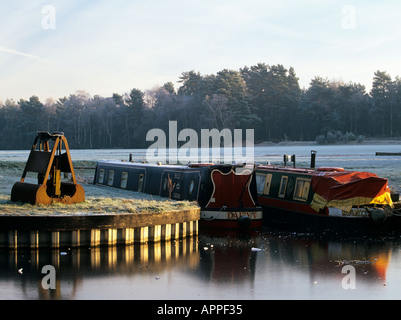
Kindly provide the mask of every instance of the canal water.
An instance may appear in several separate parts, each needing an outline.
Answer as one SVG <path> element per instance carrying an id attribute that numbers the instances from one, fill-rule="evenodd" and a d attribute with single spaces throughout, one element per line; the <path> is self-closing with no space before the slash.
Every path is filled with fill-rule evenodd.
<path id="1" fill-rule="evenodd" d="M 257 235 L 209 235 L 202 233 L 197 237 L 169 243 L 77 249 L 0 251 L 0 299 L 66 299 L 199 300 L 246 300 L 301 299 L 399 299 L 401 290 L 401 242 L 399 237 L 390 238 L 326 239 L 308 234 L 278 233 L 263 232 Z M 45 267 L 50 265 L 54 267 L 55 288 L 50 288 L 46 279 L 49 273 Z"/>
<path id="2" fill-rule="evenodd" d="M 61 248 L 57 250 L 0 250 L 0 300 L 15 299 L 73 299 L 186 300 L 240 300 L 313 299 L 401 299 L 401 237 L 397 235 L 354 237 L 327 236 L 319 234 L 272 230 L 263 230 L 253 234 L 209 233 L 200 228 L 199 236 L 165 243 L 94 248 Z M 317 151 L 316 166 L 340 166 L 348 169 L 367 170 L 389 179 L 391 188 L 401 191 L 401 156 L 377 157 L 374 152 L 401 152 L 401 145 L 361 145 L 357 146 L 323 146 L 261 147 L 255 148 L 255 160 L 262 162 L 281 163 L 283 154 L 296 154 L 298 165 L 308 166 L 311 148 Z M 127 159 L 130 152 L 139 159 L 144 153 L 133 150 L 72 150 L 72 160 Z M 0 151 L 0 161 L 26 161 L 28 151 Z M 48 286 L 54 284 L 54 289 Z"/>

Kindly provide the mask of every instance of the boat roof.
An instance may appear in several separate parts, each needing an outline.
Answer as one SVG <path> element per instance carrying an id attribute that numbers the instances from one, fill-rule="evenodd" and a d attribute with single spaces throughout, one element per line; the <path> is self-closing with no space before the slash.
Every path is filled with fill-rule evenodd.
<path id="1" fill-rule="evenodd" d="M 130 167 L 130 166 L 134 167 L 151 168 L 159 168 L 181 170 L 185 170 L 190 169 L 192 170 L 206 168 L 211 168 L 236 167 L 247 168 L 252 167 L 253 169 L 254 164 L 247 163 L 229 164 L 224 164 L 202 163 L 190 163 L 185 165 L 179 164 L 170 164 L 138 162 L 132 162 L 121 160 L 97 160 L 98 164 L 104 164 L 118 166 Z"/>
<path id="2" fill-rule="evenodd" d="M 188 165 L 184 165 L 164 164 L 150 163 L 132 162 L 121 160 L 99 160 L 98 163 L 101 164 L 106 164 L 115 165 L 122 166 L 120 165 L 126 166 L 139 167 L 137 166 L 146 167 L 159 167 L 161 166 L 174 169 L 189 169 Z"/>
<path id="3" fill-rule="evenodd" d="M 283 166 L 267 165 L 260 165 L 255 168 L 258 170 L 277 171 L 283 171 L 291 173 L 300 173 L 315 174 L 319 172 L 315 169 L 298 167 L 287 167 Z"/>

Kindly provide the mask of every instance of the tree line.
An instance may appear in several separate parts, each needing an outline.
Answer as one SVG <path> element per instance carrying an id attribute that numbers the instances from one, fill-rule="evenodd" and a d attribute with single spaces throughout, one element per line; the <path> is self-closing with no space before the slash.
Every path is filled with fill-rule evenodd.
<path id="1" fill-rule="evenodd" d="M 358 83 L 333 81 L 320 77 L 314 77 L 311 81 L 309 87 L 301 89 L 294 68 L 286 68 L 282 65 L 268 65 L 263 62 L 256 65 L 235 70 L 225 69 L 210 75 L 204 75 L 194 71 L 183 72 L 178 81 L 180 87 L 176 90 L 172 82 L 167 82 L 163 86 L 144 91 L 136 88 L 124 94 L 114 93 L 111 97 L 91 96 L 86 91 L 79 91 L 66 97 L 56 99 L 50 98 L 42 103 L 35 94 L 27 100 L 21 99 L 17 101 L 9 99 L 0 104 L 0 150 L 28 149 L 32 143 L 37 131 L 63 131 L 69 142 L 70 148 L 78 149 L 107 148 L 146 148 L 154 142 L 146 141 L 146 134 L 150 129 L 159 128 L 168 133 L 169 121 L 177 121 L 178 129 L 191 128 L 200 134 L 200 129 L 254 129 L 255 142 L 269 141 L 278 142 L 285 140 L 302 141 L 316 140 L 320 143 L 331 143 L 341 140 L 355 140 L 363 137 L 378 138 L 399 137 L 401 133 L 401 79 L 397 76 L 393 79 L 387 72 L 377 70 L 374 74 L 371 91 L 367 93 L 364 86 Z"/>

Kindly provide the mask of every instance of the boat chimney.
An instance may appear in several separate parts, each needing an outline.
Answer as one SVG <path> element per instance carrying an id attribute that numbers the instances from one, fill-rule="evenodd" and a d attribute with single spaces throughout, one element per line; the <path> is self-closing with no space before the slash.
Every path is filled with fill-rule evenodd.
<path id="1" fill-rule="evenodd" d="M 284 164 L 284 166 L 287 166 L 287 162 L 292 162 L 293 164 L 294 169 L 296 165 L 296 158 L 295 154 L 291 155 L 284 154 L 283 158 Z"/>
<path id="2" fill-rule="evenodd" d="M 293 166 L 295 169 L 296 165 L 296 157 L 294 153 L 291 157 L 291 161 L 293 162 Z"/>
<path id="3" fill-rule="evenodd" d="M 314 169 L 315 168 L 315 164 L 316 156 L 317 151 L 313 150 L 311 150 L 311 161 L 310 168 Z"/>

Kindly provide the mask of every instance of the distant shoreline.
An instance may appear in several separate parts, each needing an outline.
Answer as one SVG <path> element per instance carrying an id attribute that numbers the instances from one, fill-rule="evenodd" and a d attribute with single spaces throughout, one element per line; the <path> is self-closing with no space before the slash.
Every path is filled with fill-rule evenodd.
<path id="1" fill-rule="evenodd" d="M 401 139 L 365 139 L 362 141 L 343 141 L 333 144 L 319 144 L 315 141 L 282 141 L 277 143 L 268 141 L 264 141 L 260 143 L 256 143 L 254 147 L 273 146 L 309 146 L 314 145 L 318 146 L 331 145 L 401 145 Z"/>

